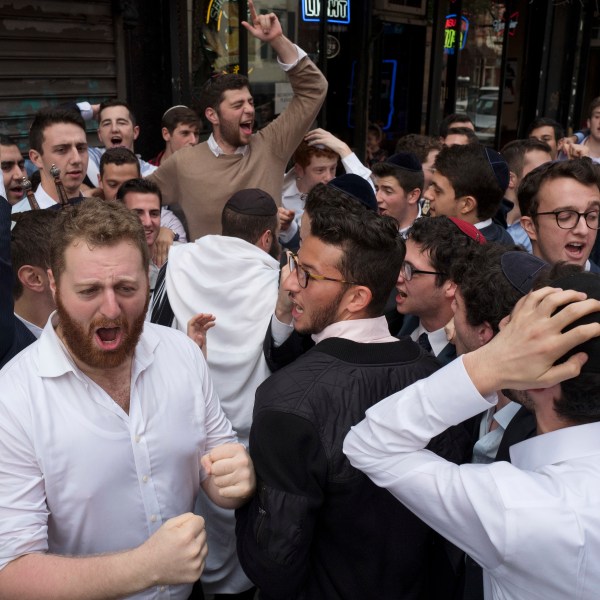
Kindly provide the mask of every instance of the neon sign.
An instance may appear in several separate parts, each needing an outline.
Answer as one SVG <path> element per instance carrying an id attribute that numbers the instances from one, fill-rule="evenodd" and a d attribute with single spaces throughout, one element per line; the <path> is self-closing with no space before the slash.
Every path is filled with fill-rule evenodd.
<path id="1" fill-rule="evenodd" d="M 457 14 L 451 14 L 446 16 L 445 23 L 444 50 L 445 54 L 453 55 L 455 50 L 456 26 Z M 467 18 L 461 15 L 461 24 L 459 46 L 459 50 L 463 50 L 466 44 L 469 27 L 469 22 Z"/>
<path id="2" fill-rule="evenodd" d="M 327 3 L 327 19 L 329 23 L 350 24 L 350 0 L 325 0 Z M 321 0 L 302 0 L 302 20 L 306 22 L 317 22 L 320 20 L 321 8 Z"/>

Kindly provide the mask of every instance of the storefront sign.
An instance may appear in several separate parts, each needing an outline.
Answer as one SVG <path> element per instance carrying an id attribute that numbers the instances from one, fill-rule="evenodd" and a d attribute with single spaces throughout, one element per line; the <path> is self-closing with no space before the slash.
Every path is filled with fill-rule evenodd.
<path id="1" fill-rule="evenodd" d="M 327 2 L 327 19 L 329 23 L 350 24 L 350 0 L 323 0 Z M 321 8 L 321 0 L 302 0 L 302 19 L 306 22 L 317 22 L 320 20 Z"/>
<path id="2" fill-rule="evenodd" d="M 456 31 L 456 24 L 457 14 L 451 14 L 446 16 L 445 24 L 444 53 L 450 55 L 454 54 Z M 466 44 L 469 26 L 469 20 L 463 16 L 461 18 L 461 24 L 460 37 L 459 50 L 463 50 Z"/>

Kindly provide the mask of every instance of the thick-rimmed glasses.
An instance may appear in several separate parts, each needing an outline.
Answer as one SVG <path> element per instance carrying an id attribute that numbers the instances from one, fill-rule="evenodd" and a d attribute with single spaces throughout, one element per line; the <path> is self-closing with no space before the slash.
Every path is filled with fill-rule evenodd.
<path id="1" fill-rule="evenodd" d="M 444 276 L 444 273 L 417 269 L 408 262 L 403 262 L 400 269 L 400 273 L 405 281 L 411 281 L 414 275 L 419 274 L 428 274 Z"/>
<path id="2" fill-rule="evenodd" d="M 577 226 L 581 217 L 584 217 L 587 227 L 591 229 L 598 230 L 600 227 L 599 210 L 595 209 L 584 213 L 580 213 L 574 210 L 564 210 L 545 212 L 538 212 L 536 216 L 545 215 L 554 215 L 558 227 L 562 229 L 572 229 Z"/>
<path id="3" fill-rule="evenodd" d="M 318 281 L 329 281 L 352 285 L 361 285 L 357 283 L 328 277 L 318 274 L 311 273 L 304 268 L 298 260 L 298 256 L 288 251 L 288 266 L 290 270 L 290 273 L 296 272 L 297 280 L 300 287 L 304 289 L 307 287 L 309 279 L 312 279 Z"/>

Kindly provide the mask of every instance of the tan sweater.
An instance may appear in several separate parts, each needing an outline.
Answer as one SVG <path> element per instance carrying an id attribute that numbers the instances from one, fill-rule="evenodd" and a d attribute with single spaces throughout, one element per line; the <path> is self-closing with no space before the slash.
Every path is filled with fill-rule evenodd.
<path id="1" fill-rule="evenodd" d="M 327 81 L 310 59 L 304 57 L 288 74 L 294 93 L 294 97 L 285 111 L 269 125 L 252 136 L 246 155 L 239 154 L 214 156 L 206 142 L 179 150 L 148 177 L 160 186 L 165 204 L 179 204 L 187 219 L 191 241 L 208 234 L 221 234 L 221 211 L 229 198 L 238 190 L 250 188 L 260 188 L 269 193 L 280 205 L 284 173 L 287 163 L 315 118 L 325 98 L 327 90 Z"/>

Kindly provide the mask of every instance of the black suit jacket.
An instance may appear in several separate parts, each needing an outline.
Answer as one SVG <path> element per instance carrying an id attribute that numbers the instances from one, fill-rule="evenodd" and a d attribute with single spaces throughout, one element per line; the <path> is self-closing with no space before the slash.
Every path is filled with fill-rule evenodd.
<path id="1" fill-rule="evenodd" d="M 10 250 L 10 240 L 11 206 L 5 198 L 0 195 L 0 368 L 27 346 L 35 341 L 35 337 L 27 328 L 14 314 L 14 306 L 12 294 L 13 278 Z"/>

